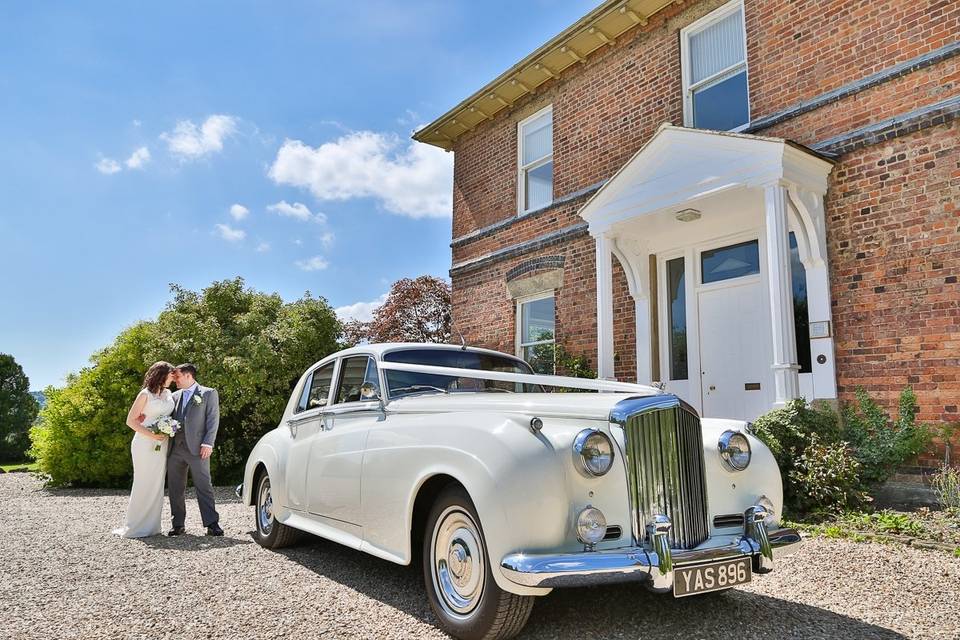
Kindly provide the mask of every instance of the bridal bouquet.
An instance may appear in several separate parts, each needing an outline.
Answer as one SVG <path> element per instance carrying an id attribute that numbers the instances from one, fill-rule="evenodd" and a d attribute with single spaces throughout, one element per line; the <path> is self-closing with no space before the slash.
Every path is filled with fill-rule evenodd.
<path id="1" fill-rule="evenodd" d="M 159 434 L 164 434 L 171 438 L 180 430 L 181 426 L 178 421 L 174 420 L 169 416 L 162 416 L 151 426 L 151 430 Z M 155 451 L 160 451 L 162 446 L 158 443 L 155 447 Z"/>

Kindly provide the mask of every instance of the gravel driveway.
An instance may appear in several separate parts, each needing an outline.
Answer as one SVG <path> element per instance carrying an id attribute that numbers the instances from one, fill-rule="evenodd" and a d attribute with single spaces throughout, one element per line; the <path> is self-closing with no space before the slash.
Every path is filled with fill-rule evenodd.
<path id="1" fill-rule="evenodd" d="M 123 540 L 108 533 L 122 522 L 126 501 L 124 492 L 92 490 L 47 490 L 25 473 L 0 475 L 3 522 L 0 532 L 0 638 L 279 638 L 441 638 L 424 598 L 418 570 L 399 566 L 320 540 L 278 553 L 262 549 L 251 540 L 252 515 L 226 488 L 217 491 L 225 538 L 202 538 L 195 500 L 188 500 L 188 537 Z M 939 553 L 867 543 L 809 539 L 770 576 L 757 577 L 751 586 L 723 594 L 682 600 L 650 594 L 637 585 L 556 591 L 537 602 L 522 638 L 763 638 L 960 638 L 960 560 Z"/>

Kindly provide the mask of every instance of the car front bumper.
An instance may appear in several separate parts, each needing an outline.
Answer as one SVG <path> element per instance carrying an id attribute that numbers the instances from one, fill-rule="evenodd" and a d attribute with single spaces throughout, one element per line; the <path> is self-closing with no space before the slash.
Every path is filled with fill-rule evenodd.
<path id="1" fill-rule="evenodd" d="M 638 546 L 609 550 L 533 555 L 514 553 L 503 558 L 500 568 L 505 577 L 516 584 L 531 587 L 567 587 L 595 585 L 629 581 L 648 581 L 648 585 L 655 591 L 666 592 L 673 588 L 673 568 L 747 557 L 752 557 L 754 573 L 766 573 L 773 569 L 773 551 L 779 558 L 794 551 L 800 540 L 800 534 L 793 528 L 765 530 L 767 541 L 759 540 L 764 534 L 738 536 L 725 544 L 688 550 L 667 550 L 658 554 L 653 548 Z"/>

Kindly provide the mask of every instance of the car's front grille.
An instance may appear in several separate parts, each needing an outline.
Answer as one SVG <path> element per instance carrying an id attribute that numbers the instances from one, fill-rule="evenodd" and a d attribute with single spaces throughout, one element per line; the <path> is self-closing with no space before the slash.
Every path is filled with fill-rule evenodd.
<path id="1" fill-rule="evenodd" d="M 666 515 L 673 524 L 668 537 L 672 548 L 692 549 L 709 538 L 709 527 L 701 426 L 697 416 L 680 404 L 672 407 L 641 410 L 624 421 L 629 490 L 634 511 L 634 530 L 641 539 L 645 534 L 645 526 L 654 515 Z"/>
<path id="2" fill-rule="evenodd" d="M 715 528 L 742 528 L 744 524 L 744 516 L 741 512 L 734 514 L 724 514 L 715 516 L 713 520 L 713 524 Z"/>

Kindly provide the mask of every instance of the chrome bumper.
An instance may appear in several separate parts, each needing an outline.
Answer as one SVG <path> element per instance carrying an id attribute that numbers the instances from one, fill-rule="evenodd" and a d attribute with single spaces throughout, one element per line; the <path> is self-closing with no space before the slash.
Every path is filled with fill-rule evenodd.
<path id="1" fill-rule="evenodd" d="M 243 484 L 241 483 L 241 484 L 237 485 L 234 491 L 235 495 L 242 500 L 243 496 Z"/>
<path id="2" fill-rule="evenodd" d="M 765 573 L 772 570 L 773 550 L 779 550 L 778 555 L 784 555 L 795 549 L 786 549 L 800 541 L 800 536 L 795 529 L 784 528 L 765 531 L 768 545 L 752 537 L 744 535 L 727 545 L 689 550 L 666 550 L 665 555 L 644 547 L 632 547 L 603 551 L 533 555 L 518 553 L 508 555 L 501 561 L 501 571 L 511 582 L 528 587 L 566 587 L 585 586 L 637 580 L 647 581 L 654 591 L 670 591 L 673 586 L 673 568 L 749 556 L 753 559 L 754 573 Z"/>

